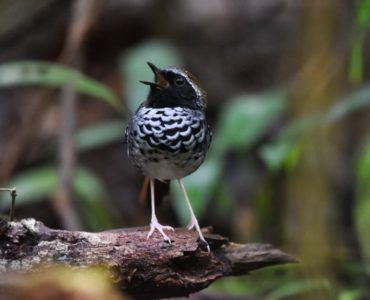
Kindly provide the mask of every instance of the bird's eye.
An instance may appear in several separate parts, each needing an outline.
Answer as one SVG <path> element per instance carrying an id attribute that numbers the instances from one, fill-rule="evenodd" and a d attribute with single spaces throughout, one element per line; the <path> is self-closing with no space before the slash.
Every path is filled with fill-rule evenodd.
<path id="1" fill-rule="evenodd" d="M 175 85 L 179 87 L 183 86 L 185 82 L 185 80 L 181 77 L 177 77 L 175 80 Z"/>

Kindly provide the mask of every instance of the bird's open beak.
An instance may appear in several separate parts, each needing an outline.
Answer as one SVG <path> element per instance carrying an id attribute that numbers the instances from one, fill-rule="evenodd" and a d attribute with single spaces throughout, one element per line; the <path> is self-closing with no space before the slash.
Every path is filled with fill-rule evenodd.
<path id="1" fill-rule="evenodd" d="M 153 72 L 155 76 L 155 82 L 141 81 L 140 82 L 144 84 L 158 88 L 163 88 L 169 85 L 169 83 L 163 75 L 162 70 L 160 69 L 150 62 L 147 62 L 147 63 Z"/>

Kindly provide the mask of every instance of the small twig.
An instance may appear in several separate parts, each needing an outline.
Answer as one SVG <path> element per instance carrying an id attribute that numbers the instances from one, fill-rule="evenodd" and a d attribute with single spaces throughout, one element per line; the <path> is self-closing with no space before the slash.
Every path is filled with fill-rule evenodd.
<path id="1" fill-rule="evenodd" d="M 72 201 L 73 183 L 74 173 L 76 161 L 76 153 L 74 137 L 76 126 L 76 120 L 77 100 L 78 96 L 74 87 L 74 82 L 72 77 L 69 82 L 63 87 L 61 95 L 61 112 L 60 110 L 61 122 L 59 140 L 59 155 L 60 159 L 59 166 L 59 182 L 55 198 L 53 202 L 57 212 L 60 216 L 64 228 L 71 230 L 75 230 L 82 227 L 78 216 L 73 207 Z M 64 47 L 61 55 L 58 61 L 77 69 L 81 69 L 83 57 L 81 49 L 83 46 L 87 35 L 89 31 L 99 15 L 101 6 L 105 2 L 102 0 L 80 0 L 73 3 L 72 15 L 68 30 Z"/>
<path id="2" fill-rule="evenodd" d="M 11 199 L 10 218 L 9 216 L 11 222 L 12 221 L 14 220 L 15 206 L 15 202 L 17 194 L 16 192 L 16 188 L 14 187 L 12 188 L 0 188 L 0 191 L 6 191 L 10 193 Z"/>
<path id="3" fill-rule="evenodd" d="M 59 155 L 60 159 L 59 168 L 59 182 L 56 194 L 53 203 L 55 208 L 61 219 L 64 228 L 71 230 L 76 230 L 82 228 L 80 221 L 72 203 L 72 185 L 74 174 L 75 162 L 76 158 L 75 147 L 74 134 L 76 122 L 75 118 L 76 110 L 76 98 L 77 96 L 75 91 L 73 82 L 71 82 L 63 87 L 61 94 L 61 109 L 60 113 L 61 117 L 61 122 L 59 138 Z"/>

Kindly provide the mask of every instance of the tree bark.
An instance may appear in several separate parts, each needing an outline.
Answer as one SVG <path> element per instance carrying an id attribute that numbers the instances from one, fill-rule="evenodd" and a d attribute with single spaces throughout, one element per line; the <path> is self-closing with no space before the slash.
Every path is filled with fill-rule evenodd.
<path id="1" fill-rule="evenodd" d="M 74 268 L 83 268 L 97 266 L 107 268 L 111 277 L 123 291 L 139 299 L 185 296 L 193 292 L 201 290 L 220 277 L 246 274 L 253 270 L 274 265 L 296 262 L 295 258 L 267 244 L 237 244 L 229 242 L 226 238 L 208 233 L 209 229 L 205 231 L 205 236 L 211 247 L 209 254 L 198 241 L 196 232 L 180 229 L 176 229 L 174 233 L 168 232 L 173 243 L 167 244 L 156 231 L 150 239 L 146 239 L 148 228 L 144 227 L 119 229 L 95 233 L 76 231 L 55 230 L 47 227 L 34 219 L 25 219 L 15 222 L 9 222 L 0 219 L 0 273 L 11 272 L 30 272 L 49 268 L 56 264 Z"/>

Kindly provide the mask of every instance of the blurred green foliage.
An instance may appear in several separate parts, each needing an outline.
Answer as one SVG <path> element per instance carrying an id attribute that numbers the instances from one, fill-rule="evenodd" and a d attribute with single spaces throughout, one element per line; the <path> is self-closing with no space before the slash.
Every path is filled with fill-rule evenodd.
<path id="1" fill-rule="evenodd" d="M 260 138 L 283 111 L 286 106 L 287 96 L 285 93 L 277 91 L 271 91 L 273 92 L 258 95 L 242 94 L 228 100 L 220 119 L 214 135 L 212 147 L 213 154 L 219 158 L 231 149 L 236 150 L 244 150 L 250 147 Z"/>
<path id="2" fill-rule="evenodd" d="M 120 109 L 120 102 L 115 94 L 107 87 L 101 83 L 95 80 L 90 78 L 76 70 L 59 64 L 42 61 L 16 61 L 18 62 L 5 63 L 0 65 L 0 87 L 29 86 L 37 86 L 62 87 L 67 84 L 73 84 L 74 89 L 78 92 L 104 100 L 118 110 Z"/>
<path id="3" fill-rule="evenodd" d="M 103 184 L 100 181 L 98 176 L 85 168 L 77 168 L 73 181 L 73 187 L 75 195 L 80 201 L 84 209 L 81 212 L 88 227 L 95 231 L 104 228 L 110 228 L 115 224 L 104 205 L 105 193 Z M 18 196 L 16 205 L 20 206 L 24 204 L 28 204 L 34 201 L 39 201 L 45 199 L 52 199 L 58 184 L 58 174 L 55 166 L 44 166 L 31 169 L 18 174 L 14 178 L 10 180 L 9 185 L 17 187 Z M 1 209 L 10 207 L 10 201 L 1 201 Z"/>
<path id="4" fill-rule="evenodd" d="M 345 290 L 341 292 L 338 298 L 338 300 L 354 300 L 365 299 L 365 292 L 362 290 L 356 289 L 353 289 L 349 290 Z"/>
<path id="5" fill-rule="evenodd" d="M 288 171 L 295 167 L 300 158 L 301 148 L 299 141 L 304 132 L 312 128 L 338 122 L 350 114 L 370 106 L 370 86 L 366 85 L 352 91 L 327 110 L 304 118 L 288 124 L 281 129 L 274 141 L 261 145 L 259 153 L 267 168 L 271 171 L 271 175 L 281 169 Z M 229 100 L 229 107 L 233 107 L 235 102 L 235 109 L 226 110 L 217 128 L 216 137 L 219 133 L 223 142 L 222 151 L 217 152 L 217 142 L 214 151 L 219 154 L 231 149 L 239 151 L 247 151 L 263 134 L 270 124 L 285 112 L 287 107 L 286 94 L 272 93 L 265 97 L 260 95 L 261 106 L 266 105 L 266 110 L 249 110 L 254 112 L 254 118 L 247 115 L 240 117 L 243 113 L 242 104 Z M 359 272 L 347 268 L 346 273 L 353 278 L 358 288 L 349 290 L 345 287 L 338 291 L 339 298 L 352 300 L 361 299 L 366 293 L 366 283 L 370 279 L 369 275 L 365 270 L 370 269 L 370 241 L 369 237 L 370 219 L 370 141 L 364 145 L 356 163 L 357 185 L 357 199 L 354 213 L 359 239 L 364 256 L 367 260 L 368 266 L 361 265 L 363 271 Z M 213 285 L 212 289 L 220 290 L 227 293 L 236 294 L 240 292 L 247 294 L 266 295 L 266 299 L 278 299 L 295 298 L 303 293 L 307 293 L 313 289 L 324 289 L 329 290 L 334 287 L 325 279 L 298 280 L 289 272 L 277 274 L 272 272 L 268 276 L 264 270 L 265 277 L 278 284 L 274 287 L 264 287 L 259 285 L 262 279 L 260 278 L 254 280 L 249 277 L 244 280 L 238 280 L 234 281 L 227 279 Z M 194 189 L 193 183 L 201 189 L 202 178 L 215 178 L 214 169 L 207 173 L 203 173 L 198 171 L 193 175 L 189 176 L 185 181 L 189 189 Z M 254 207 L 260 211 L 254 212 L 263 220 L 270 216 L 269 211 L 265 209 L 266 205 Z M 197 197 L 206 197 L 215 189 L 207 190 L 202 195 L 195 193 L 191 199 L 200 202 L 205 202 L 205 200 Z M 204 164 L 220 164 L 219 156 L 213 161 L 214 152 L 210 151 L 210 156 Z M 249 97 L 239 98 L 248 107 Z M 223 197 L 223 201 L 231 202 L 231 198 Z M 230 138 L 224 136 L 233 135 L 233 131 L 239 133 Z M 232 120 L 228 125 L 224 120 Z M 254 288 L 257 281 L 259 289 Z M 221 178 L 219 173 L 215 180 Z M 264 126 L 259 126 L 261 120 Z M 209 185 L 214 188 L 217 184 Z M 251 126 L 250 122 L 257 122 Z M 205 186 L 209 186 L 208 179 Z M 251 133 L 245 128 L 250 128 Z"/>
<path id="6" fill-rule="evenodd" d="M 95 230 L 111 228 L 116 224 L 113 217 L 109 213 L 104 205 L 104 200 L 107 197 L 104 185 L 96 174 L 89 170 L 83 167 L 79 167 L 76 172 L 73 182 L 73 186 L 76 197 L 81 201 L 84 208 L 81 213 L 88 228 Z M 56 166 L 36 167 L 18 174 L 7 183 L 7 185 L 13 185 L 17 187 L 18 196 L 16 205 L 20 206 L 24 204 L 43 199 L 52 199 L 57 186 L 57 173 Z M 81 152 L 106 146 L 116 142 L 122 142 L 124 131 L 124 123 L 121 121 L 107 121 L 80 129 L 76 134 L 76 149 Z M 4 209 L 9 207 L 11 202 L 3 200 L 0 204 L 0 208 Z"/>
<path id="7" fill-rule="evenodd" d="M 358 0 L 357 3 L 357 7 L 355 11 L 355 16 L 354 25 L 355 25 L 352 44 L 351 54 L 350 58 L 349 77 L 351 83 L 355 85 L 362 83 L 363 79 L 363 46 L 366 32 L 368 28 L 370 21 L 370 0 Z"/>
<path id="8" fill-rule="evenodd" d="M 278 287 L 268 294 L 268 296 L 264 299 L 269 300 L 275 300 L 284 299 L 290 297 L 297 297 L 304 293 L 308 293 L 313 290 L 318 289 L 325 289 L 330 290 L 331 286 L 327 279 L 323 278 L 322 279 L 304 280 L 291 280 L 282 285 Z"/>
<path id="9" fill-rule="evenodd" d="M 111 228 L 114 224 L 111 217 L 103 204 L 106 197 L 106 193 L 103 186 L 98 177 L 89 170 L 82 168 L 77 168 L 73 182 L 73 186 L 75 194 L 81 202 L 81 204 L 84 208 L 81 212 L 88 227 L 94 230 L 98 230 L 104 228 Z M 14 178 L 10 180 L 8 184 L 17 188 L 18 197 L 16 205 L 20 206 L 24 204 L 28 204 L 32 201 L 39 201 L 45 199 L 52 199 L 58 184 L 57 170 L 55 166 L 44 166 L 42 167 L 36 167 L 18 174 Z M 0 209 L 8 208 L 10 205 L 9 201 L 1 201 Z"/>
<path id="10" fill-rule="evenodd" d="M 322 126 L 340 121 L 345 117 L 352 113 L 370 106 L 370 85 L 365 85 L 352 91 L 327 110 L 316 114 L 307 116 L 294 122 L 288 123 L 277 135 L 274 141 L 261 147 L 260 156 L 264 161 L 270 170 L 275 171 L 282 168 L 289 170 L 295 166 L 299 158 L 299 154 L 301 151 L 298 141 L 304 132 L 315 127 Z"/>
<path id="11" fill-rule="evenodd" d="M 327 279 L 323 278 L 312 280 L 297 279 L 295 271 L 298 266 L 291 266 L 279 267 L 273 267 L 263 270 L 258 270 L 247 276 L 236 278 L 226 278 L 216 282 L 211 286 L 211 290 L 221 292 L 230 295 L 258 295 L 263 297 L 262 299 L 270 300 L 293 299 L 297 299 L 301 295 L 316 289 L 330 289 L 330 284 Z"/>
<path id="12" fill-rule="evenodd" d="M 76 134 L 76 147 L 80 152 L 87 151 L 95 149 L 109 145 L 116 142 L 122 141 L 124 134 L 125 122 L 116 120 L 110 121 L 104 121 L 100 123 L 78 130 Z"/>
<path id="13" fill-rule="evenodd" d="M 39 86 L 60 88 L 71 83 L 77 92 L 91 96 L 107 103 L 121 112 L 120 101 L 112 90 L 103 84 L 71 68 L 53 63 L 41 61 L 19 61 L 0 65 L 0 87 L 29 86 Z M 114 222 L 103 204 L 106 197 L 103 184 L 97 176 L 85 168 L 79 167 L 76 172 L 73 181 L 73 186 L 76 197 L 83 203 L 84 208 L 81 213 L 87 226 L 94 230 L 113 227 Z M 52 199 L 57 187 L 57 173 L 56 166 L 36 167 L 18 174 L 7 183 L 16 186 L 19 195 L 16 206 L 45 198 Z M 109 121 L 86 128 L 81 129 L 76 135 L 76 146 L 78 151 L 84 151 L 100 147 L 122 139 L 124 134 L 124 125 L 122 121 Z M 10 202 L 2 200 L 0 207 L 8 207 Z"/>
<path id="14" fill-rule="evenodd" d="M 286 115 L 288 107 L 288 96 L 285 91 L 279 90 L 256 94 L 241 94 L 227 100 L 224 108 L 214 132 L 213 141 L 206 160 L 200 169 L 184 179 L 185 184 L 195 212 L 199 216 L 205 215 L 210 199 L 216 203 L 212 209 L 218 209 L 221 215 L 231 212 L 232 200 L 223 185 L 223 159 L 230 151 L 242 153 L 246 153 L 258 145 L 257 151 L 269 172 L 267 177 L 271 177 L 279 171 L 290 171 L 295 167 L 300 159 L 302 151 L 302 146 L 299 142 L 304 133 L 310 129 L 340 121 L 352 113 L 368 107 L 370 103 L 370 86 L 366 85 L 352 91 L 327 110 L 286 124 L 282 127 L 281 121 Z M 257 276 L 251 276 L 247 278 L 229 279 L 224 279 L 211 286 L 211 290 L 216 290 L 228 294 L 247 294 L 263 295 L 268 299 L 294 299 L 300 295 L 318 289 L 330 290 L 334 287 L 324 278 L 298 279 L 295 272 L 290 271 L 289 267 L 283 268 L 279 267 L 257 272 Z M 161 67 L 180 63 L 175 50 L 166 43 L 159 41 L 153 41 L 143 44 L 126 54 L 121 61 L 125 76 L 128 90 L 127 97 L 131 111 L 134 111 L 146 96 L 147 90 L 142 88 L 139 80 L 152 78 L 151 70 L 142 67 L 143 61 L 150 60 Z M 361 222 L 360 226 L 364 236 L 363 247 L 368 247 L 368 241 L 367 232 L 370 209 L 364 206 L 370 202 L 366 200 L 358 202 Z M 263 221 L 271 216 L 271 211 L 265 207 L 271 206 L 271 200 L 268 192 L 263 193 L 266 187 L 261 187 L 263 202 L 254 209 L 260 210 L 254 213 Z M 358 283 L 358 288 L 350 289 L 344 285 L 338 292 L 339 299 L 360 299 L 364 292 L 364 287 Z M 174 201 L 173 204 L 178 217 L 185 225 L 189 217 L 183 201 Z M 362 272 L 352 271 L 348 268 L 345 272 L 358 281 L 359 276 L 367 276 Z M 182 195 L 177 185 L 173 185 L 173 195 L 175 199 L 182 199 Z M 261 144 L 262 138 L 275 126 L 274 135 Z M 358 164 L 370 171 L 370 164 L 361 160 Z M 356 69 L 356 79 L 363 69 Z M 368 182 L 368 178 L 362 178 L 363 185 Z M 356 67 L 356 61 L 352 61 L 352 68 Z M 363 20 L 361 24 L 368 24 Z"/>
<path id="15" fill-rule="evenodd" d="M 356 176 L 357 174 L 356 183 L 356 190 L 357 194 L 354 212 L 354 219 L 356 223 L 357 232 L 361 246 L 362 253 L 367 263 L 369 269 L 370 267 L 370 199 L 370 140 L 365 143 L 356 163 Z"/>
<path id="16" fill-rule="evenodd" d="M 293 122 L 281 124 L 289 107 L 287 91 L 278 90 L 257 94 L 241 94 L 228 99 L 214 131 L 213 141 L 207 158 L 202 167 L 184 181 L 196 214 L 200 216 L 205 215 L 210 199 L 217 202 L 218 213 L 230 212 L 232 200 L 223 185 L 223 158 L 231 151 L 238 153 L 246 153 L 255 147 L 267 171 L 267 177 L 273 177 L 278 171 L 291 171 L 300 159 L 302 150 L 299 141 L 305 131 L 315 127 L 336 122 L 354 112 L 370 106 L 370 85 L 365 85 L 352 91 L 329 109 Z M 101 99 L 119 110 L 119 101 L 110 89 L 98 82 L 70 68 L 45 62 L 16 62 L 0 65 L 0 87 L 34 85 L 60 87 L 73 81 L 76 91 Z M 356 181 L 356 206 L 353 213 L 362 254 L 366 258 L 367 266 L 361 263 L 361 268 L 347 268 L 340 266 L 353 283 L 351 287 L 343 285 L 338 293 L 340 300 L 351 300 L 360 299 L 365 293 L 366 286 L 363 282 L 370 278 L 370 238 L 369 234 L 370 222 L 370 142 L 366 142 L 363 147 L 355 163 Z M 211 289 L 232 294 L 247 294 L 264 295 L 266 299 L 272 300 L 293 298 L 314 289 L 331 289 L 332 285 L 325 279 L 302 280 L 288 267 L 280 267 L 256 272 L 248 278 L 230 278 L 222 280 L 213 285 Z M 152 80 L 153 75 L 150 69 L 143 64 L 149 60 L 160 67 L 182 64 L 175 47 L 164 41 L 155 40 L 142 44 L 123 54 L 120 63 L 129 110 L 133 112 L 145 98 L 148 91 L 138 80 Z M 103 203 L 107 196 L 104 186 L 98 175 L 82 166 L 77 169 L 73 184 L 76 197 L 83 203 L 84 209 L 80 212 L 90 229 L 96 230 L 114 226 L 111 216 Z M 48 165 L 41 167 L 35 167 L 17 175 L 9 181 L 8 186 L 16 186 L 18 192 L 17 205 L 44 198 L 51 198 L 57 186 L 57 172 L 54 166 Z M 122 141 L 125 125 L 123 121 L 107 121 L 79 130 L 76 134 L 76 143 L 78 151 L 87 151 Z M 356 18 L 356 36 L 353 42 L 349 74 L 352 83 L 357 84 L 362 82 L 362 44 L 370 19 L 370 0 L 359 1 Z M 263 219 L 268 219 L 272 214 L 266 207 L 271 204 L 268 191 L 263 190 L 256 214 Z M 184 201 L 174 201 L 173 205 L 179 219 L 184 225 L 188 218 Z M 182 199 L 182 194 L 175 184 L 173 191 L 175 199 Z M 273 126 L 275 135 L 264 139 Z M 6 201 L 2 201 L 1 208 L 9 206 Z"/>

